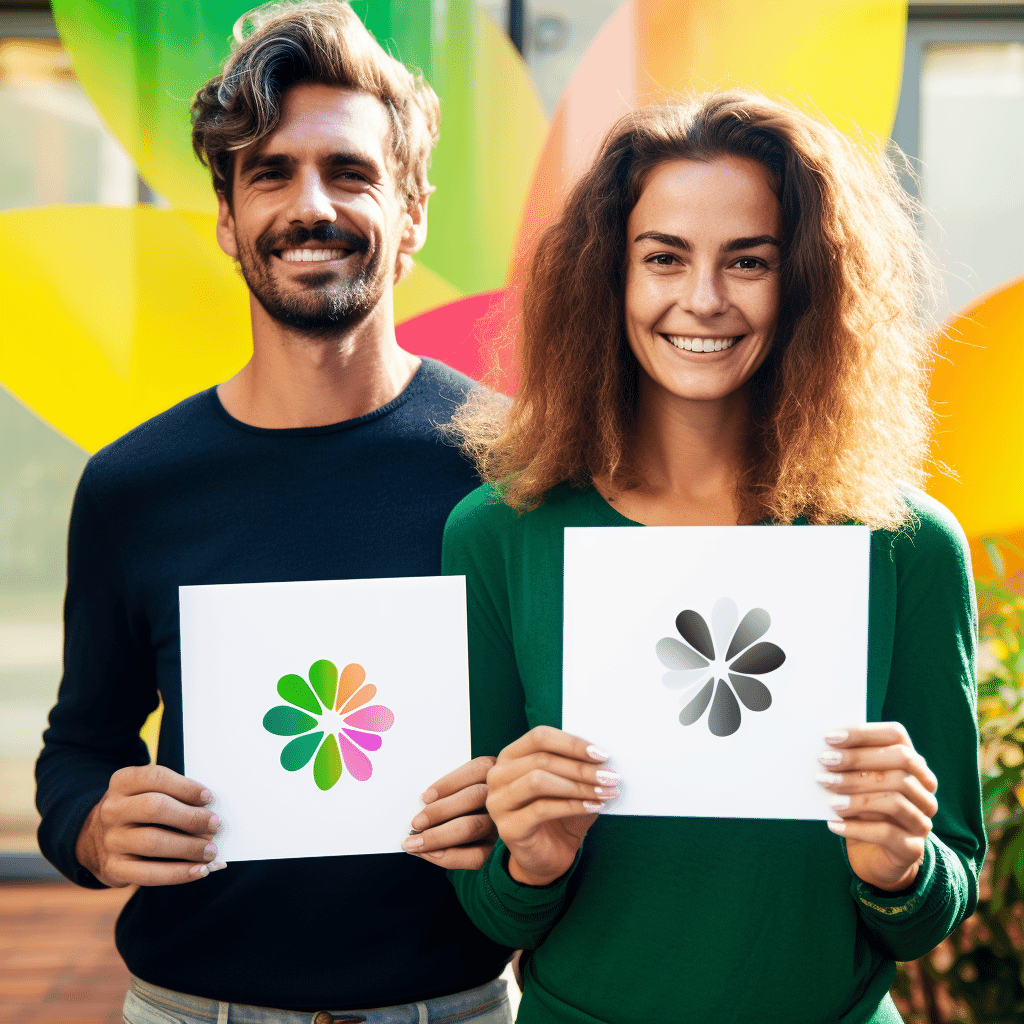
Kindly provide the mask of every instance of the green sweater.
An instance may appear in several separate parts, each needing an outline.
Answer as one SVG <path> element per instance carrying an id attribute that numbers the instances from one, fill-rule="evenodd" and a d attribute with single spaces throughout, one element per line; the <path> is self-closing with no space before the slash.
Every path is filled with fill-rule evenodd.
<path id="1" fill-rule="evenodd" d="M 815 1024 L 901 1021 L 887 993 L 894 976 L 894 961 L 917 958 L 935 946 L 974 908 L 985 843 L 978 774 L 974 660 L 977 627 L 968 550 L 962 531 L 946 510 L 917 491 L 909 500 L 919 521 L 896 534 L 875 530 L 871 544 L 867 719 L 901 721 L 939 780 L 939 808 L 913 888 L 894 895 L 873 888 L 852 875 L 843 841 L 819 821 L 613 816 L 597 818 L 570 873 L 545 888 L 519 885 L 507 873 L 507 850 L 500 841 L 482 870 L 449 873 L 464 906 L 477 927 L 500 944 L 537 950 L 529 960 L 518 1024 L 614 1022 L 618 1024 L 727 1024 Z M 466 575 L 474 755 L 495 753 L 536 725 L 561 726 L 563 531 L 568 526 L 638 526 L 611 508 L 593 488 L 581 491 L 562 485 L 536 510 L 520 515 L 499 502 L 490 488 L 478 488 L 455 508 L 444 531 L 443 570 Z"/>

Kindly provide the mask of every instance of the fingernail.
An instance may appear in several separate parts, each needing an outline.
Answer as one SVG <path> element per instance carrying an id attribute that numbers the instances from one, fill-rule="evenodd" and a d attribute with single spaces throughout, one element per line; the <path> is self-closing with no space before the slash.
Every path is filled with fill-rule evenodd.
<path id="1" fill-rule="evenodd" d="M 419 848 L 424 844 L 424 840 L 416 835 L 405 839 L 401 844 L 403 849 L 410 850 Z"/>
<path id="2" fill-rule="evenodd" d="M 223 861 L 218 861 L 209 865 L 209 871 L 212 872 L 218 871 L 223 869 L 227 866 L 227 862 Z"/>
<path id="3" fill-rule="evenodd" d="M 619 795 L 618 789 L 613 787 L 609 788 L 595 787 L 594 790 L 595 795 L 599 796 L 603 800 L 609 800 Z"/>
<path id="4" fill-rule="evenodd" d="M 205 877 L 209 874 L 210 868 L 204 864 L 202 865 L 195 865 L 189 869 L 189 874 L 193 877 L 197 878 L 201 877 Z"/>
<path id="5" fill-rule="evenodd" d="M 819 784 L 827 786 L 830 785 L 838 785 L 843 783 L 844 779 L 842 775 L 828 772 L 821 772 L 816 775 L 815 779 Z"/>
<path id="6" fill-rule="evenodd" d="M 847 730 L 837 730 L 826 734 L 825 734 L 824 738 L 826 742 L 831 744 L 844 742 L 849 738 L 849 734 Z"/>
<path id="7" fill-rule="evenodd" d="M 837 810 L 847 809 L 850 806 L 851 800 L 849 796 L 843 795 L 834 795 L 828 801 L 829 805 Z"/>
<path id="8" fill-rule="evenodd" d="M 828 819 L 827 824 L 830 830 L 837 834 L 841 834 L 845 831 L 846 823 L 841 821 L 829 820 Z"/>
<path id="9" fill-rule="evenodd" d="M 210 802 L 213 798 L 212 792 L 207 789 L 203 789 L 200 795 L 200 799 L 201 803 L 206 804 Z"/>
<path id="10" fill-rule="evenodd" d="M 218 815 L 214 814 L 210 816 L 208 827 L 208 831 L 214 832 L 218 829 L 221 822 L 221 820 Z"/>
<path id="11" fill-rule="evenodd" d="M 594 760 L 599 761 L 606 761 L 609 759 L 610 755 L 598 746 L 594 745 L 589 745 L 586 749 L 587 755 Z"/>
<path id="12" fill-rule="evenodd" d="M 215 843 L 209 843 L 204 850 L 204 858 L 208 861 L 214 861 L 218 849 Z"/>
<path id="13" fill-rule="evenodd" d="M 599 770 L 596 774 L 597 780 L 604 785 L 614 785 L 621 780 L 621 776 L 617 772 L 605 770 Z"/>
<path id="14" fill-rule="evenodd" d="M 413 817 L 411 824 L 414 829 L 421 830 L 426 828 L 429 823 L 429 819 L 425 814 L 421 813 Z"/>
<path id="15" fill-rule="evenodd" d="M 826 766 L 835 766 L 841 763 L 843 759 L 842 753 L 835 751 L 827 751 L 820 754 L 818 758 L 819 762 Z"/>
<path id="16" fill-rule="evenodd" d="M 595 813 L 600 812 L 604 805 L 601 803 L 587 801 L 583 801 L 583 806 L 586 811 L 590 813 Z"/>
<path id="17" fill-rule="evenodd" d="M 427 804 L 437 800 L 439 795 L 435 789 L 432 787 L 423 792 L 420 798 L 422 803 Z"/>

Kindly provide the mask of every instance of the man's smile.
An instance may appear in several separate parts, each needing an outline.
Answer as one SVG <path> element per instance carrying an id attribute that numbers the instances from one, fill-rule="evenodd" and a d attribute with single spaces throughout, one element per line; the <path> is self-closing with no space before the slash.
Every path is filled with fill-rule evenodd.
<path id="1" fill-rule="evenodd" d="M 284 262 L 325 262 L 345 259 L 356 250 L 348 248 L 293 248 L 273 252 Z"/>

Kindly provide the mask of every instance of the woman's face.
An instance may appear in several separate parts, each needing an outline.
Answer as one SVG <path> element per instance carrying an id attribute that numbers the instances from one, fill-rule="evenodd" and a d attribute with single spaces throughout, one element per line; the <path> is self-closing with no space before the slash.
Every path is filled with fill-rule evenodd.
<path id="1" fill-rule="evenodd" d="M 662 163 L 653 170 L 627 222 L 627 267 L 625 297 L 625 319 L 628 341 L 646 375 L 655 386 L 681 399 L 704 401 L 722 400 L 744 386 L 764 360 L 770 347 L 779 307 L 779 268 L 782 233 L 781 210 L 764 168 L 750 159 L 725 156 L 706 162 L 679 159 Z"/>

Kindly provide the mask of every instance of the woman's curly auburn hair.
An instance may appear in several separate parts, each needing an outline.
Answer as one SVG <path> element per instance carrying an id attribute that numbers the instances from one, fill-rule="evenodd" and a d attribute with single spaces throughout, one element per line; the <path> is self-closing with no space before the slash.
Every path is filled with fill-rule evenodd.
<path id="1" fill-rule="evenodd" d="M 385 106 L 390 123 L 389 157 L 408 205 L 431 188 L 427 178 L 432 148 L 439 138 L 440 108 L 436 94 L 420 75 L 415 75 L 382 49 L 345 0 L 301 0 L 263 4 L 239 18 L 235 24 L 235 43 L 221 74 L 209 80 L 196 94 L 191 107 L 193 149 L 202 163 L 211 169 L 214 189 L 231 203 L 235 153 L 271 135 L 281 119 L 281 99 L 288 88 L 302 81 L 363 91 L 375 96 Z M 413 266 L 410 256 L 399 256 L 399 278 Z"/>
<path id="2" fill-rule="evenodd" d="M 460 410 L 454 426 L 485 480 L 496 484 L 506 503 L 521 510 L 538 506 L 549 489 L 563 481 L 582 488 L 598 478 L 624 490 L 641 483 L 633 458 L 640 367 L 626 339 L 624 323 L 626 224 L 653 168 L 669 159 L 710 160 L 723 156 L 749 158 L 764 166 L 780 202 L 784 228 L 779 314 L 769 355 L 750 382 L 751 420 L 744 468 L 738 482 L 742 521 L 790 522 L 801 514 L 816 525 L 856 520 L 875 528 L 895 528 L 911 517 L 903 491 L 923 482 L 932 421 L 926 393 L 935 342 L 923 312 L 934 286 L 934 271 L 915 226 L 913 201 L 903 191 L 891 161 L 882 153 L 867 154 L 841 132 L 787 105 L 752 94 L 731 92 L 705 95 L 689 103 L 642 107 L 622 117 L 609 131 L 593 166 L 571 187 L 560 219 L 542 234 L 523 288 L 519 388 L 511 407 L 480 391 Z"/>

